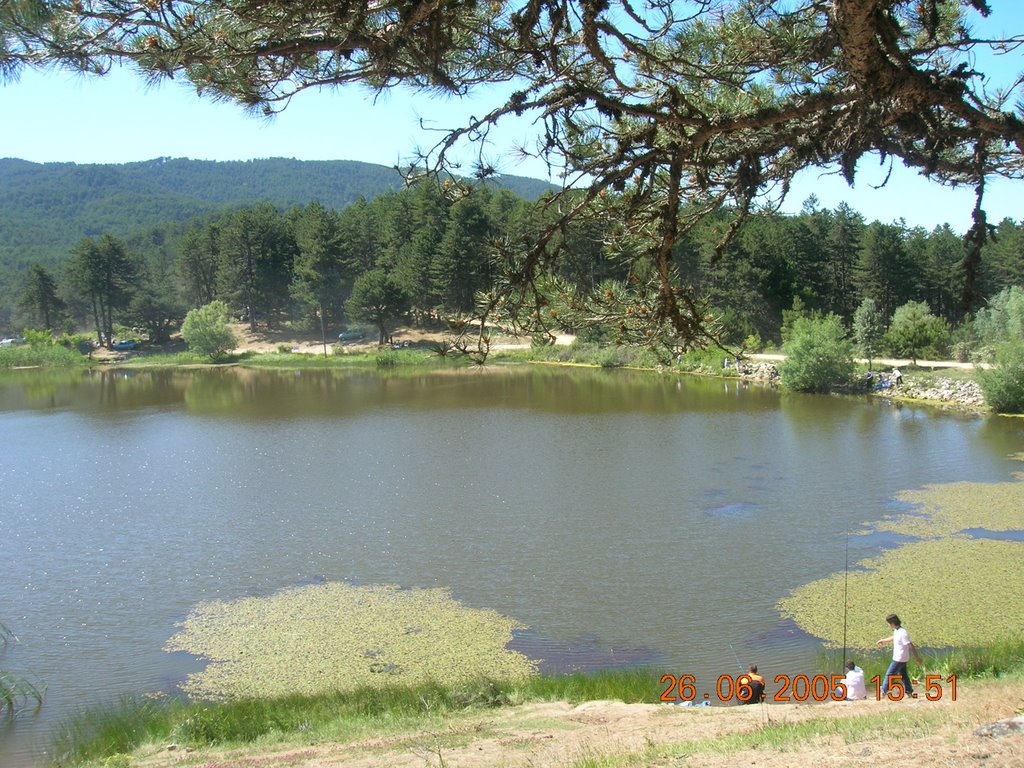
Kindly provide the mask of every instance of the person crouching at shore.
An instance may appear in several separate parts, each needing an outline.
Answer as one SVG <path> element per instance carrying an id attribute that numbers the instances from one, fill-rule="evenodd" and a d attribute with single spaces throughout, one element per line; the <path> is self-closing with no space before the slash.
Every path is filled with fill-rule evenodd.
<path id="1" fill-rule="evenodd" d="M 863 670 L 855 664 L 853 660 L 846 661 L 846 668 L 845 675 L 841 683 L 845 691 L 845 700 L 849 701 L 862 700 L 867 699 L 867 693 L 864 674 Z M 837 695 L 841 695 L 841 689 L 837 687 Z"/>

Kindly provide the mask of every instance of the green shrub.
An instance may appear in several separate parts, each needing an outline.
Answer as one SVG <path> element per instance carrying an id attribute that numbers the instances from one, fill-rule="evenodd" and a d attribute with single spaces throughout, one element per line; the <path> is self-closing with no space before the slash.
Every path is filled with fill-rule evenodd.
<path id="1" fill-rule="evenodd" d="M 755 354 L 762 351 L 764 345 L 759 333 L 755 331 L 755 332 L 747 336 L 742 343 L 742 349 L 747 353 Z"/>
<path id="2" fill-rule="evenodd" d="M 964 363 L 969 362 L 971 358 L 972 347 L 969 342 L 960 341 L 953 344 L 950 350 L 951 358 L 957 362 Z"/>
<path id="3" fill-rule="evenodd" d="M 995 367 L 988 369 L 982 369 L 977 372 L 978 380 L 987 403 L 994 411 L 1001 413 L 1024 413 L 1024 342 L 1006 342 L 998 346 L 995 355 Z"/>
<path id="4" fill-rule="evenodd" d="M 53 345 L 53 340 L 52 333 L 48 330 L 38 330 L 26 328 L 23 331 L 22 336 L 26 344 L 31 347 L 48 347 Z"/>
<path id="5" fill-rule="evenodd" d="M 939 357 L 944 356 L 950 333 L 947 323 L 942 319 L 932 315 L 926 303 L 922 302 L 909 302 L 896 309 L 884 339 L 887 346 L 894 355 L 910 357 L 914 362 L 921 356 Z"/>
<path id="6" fill-rule="evenodd" d="M 796 320 L 800 318 L 809 319 L 821 319 L 822 315 L 819 310 L 811 310 L 807 308 L 805 303 L 801 297 L 794 296 L 791 309 L 782 309 L 782 322 L 780 330 L 781 338 L 784 346 L 789 341 L 793 326 Z"/>
<path id="7" fill-rule="evenodd" d="M 831 314 L 823 318 L 802 316 L 794 318 L 784 349 L 787 357 L 780 370 L 780 375 L 783 386 L 794 391 L 823 393 L 850 386 L 853 381 L 855 369 L 852 344 L 846 337 L 846 333 L 841 321 L 837 316 Z"/>
<path id="8" fill-rule="evenodd" d="M 1007 341 L 1024 341 L 1024 288 L 1017 286 L 1008 286 L 989 300 L 986 307 L 978 311 L 972 324 L 972 330 L 983 344 L 994 346 Z"/>
<path id="9" fill-rule="evenodd" d="M 615 347 L 610 347 L 602 350 L 597 358 L 597 363 L 603 368 L 614 368 L 622 365 L 619 349 Z"/>
<path id="10" fill-rule="evenodd" d="M 376 364 L 378 368 L 388 368 L 395 367 L 399 361 L 399 355 L 393 350 L 387 349 L 383 349 L 376 354 Z"/>
<path id="11" fill-rule="evenodd" d="M 182 337 L 189 346 L 190 350 L 198 354 L 209 357 L 215 361 L 223 358 L 237 345 L 237 341 L 228 324 L 228 308 L 224 302 L 217 300 L 206 305 L 189 311 L 182 326 Z"/>
<path id="12" fill-rule="evenodd" d="M 39 366 L 60 366 L 77 365 L 83 362 L 82 355 L 63 346 L 37 346 L 19 345 L 21 346 L 0 347 L 0 368 L 5 368 Z"/>
<path id="13" fill-rule="evenodd" d="M 687 351 L 681 355 L 678 361 L 679 368 L 684 371 L 718 375 L 735 375 L 735 368 L 724 369 L 723 360 L 727 357 L 731 359 L 732 355 L 718 348 L 707 348 Z"/>
<path id="14" fill-rule="evenodd" d="M 93 336 L 85 334 L 64 333 L 55 339 L 54 343 L 63 347 L 80 352 L 87 355 L 93 348 Z"/>

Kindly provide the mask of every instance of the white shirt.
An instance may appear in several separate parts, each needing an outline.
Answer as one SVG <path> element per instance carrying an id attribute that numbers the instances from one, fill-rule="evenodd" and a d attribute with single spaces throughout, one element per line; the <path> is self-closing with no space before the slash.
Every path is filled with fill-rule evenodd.
<path id="1" fill-rule="evenodd" d="M 855 666 L 852 670 L 848 670 L 844 678 L 843 683 L 846 689 L 846 696 L 847 700 L 860 700 L 868 698 L 866 689 L 863 670 L 859 667 Z"/>
<path id="2" fill-rule="evenodd" d="M 908 632 L 901 627 L 894 630 L 893 637 L 893 661 L 900 662 L 909 662 L 911 643 Z"/>

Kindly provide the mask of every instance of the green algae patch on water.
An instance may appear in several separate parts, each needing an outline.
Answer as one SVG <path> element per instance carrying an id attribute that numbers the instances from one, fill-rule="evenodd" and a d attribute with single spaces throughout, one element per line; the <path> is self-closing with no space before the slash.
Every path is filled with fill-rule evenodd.
<path id="1" fill-rule="evenodd" d="M 927 486 L 919 490 L 901 492 L 896 498 L 916 506 L 915 512 L 878 523 L 877 529 L 924 538 L 947 536 L 966 529 L 978 528 L 993 531 L 1024 530 L 1024 482 L 988 483 L 961 482 Z"/>
<path id="2" fill-rule="evenodd" d="M 166 651 L 185 651 L 210 660 L 203 671 L 190 675 L 181 688 L 193 698 L 232 699 L 320 693 L 361 687 L 415 684 L 431 680 L 450 685 L 478 678 L 514 678 L 536 674 L 535 662 L 506 648 L 514 630 L 525 627 L 491 610 L 471 609 L 459 603 L 444 589 L 401 589 L 391 585 L 357 586 L 334 582 L 286 590 L 269 596 L 199 603 L 165 647 Z"/>
<path id="3" fill-rule="evenodd" d="M 874 648 L 877 639 L 891 635 L 884 617 L 897 612 L 916 646 L 974 646 L 1018 636 L 1024 621 L 1024 606 L 1020 589 L 1024 581 L 1024 543 L 953 536 L 908 544 L 857 564 L 865 570 L 850 570 L 847 580 L 843 572 L 804 585 L 777 605 L 780 611 L 807 632 L 822 639 L 831 647 L 842 646 L 844 626 L 844 593 L 846 597 L 846 643 L 853 648 Z"/>

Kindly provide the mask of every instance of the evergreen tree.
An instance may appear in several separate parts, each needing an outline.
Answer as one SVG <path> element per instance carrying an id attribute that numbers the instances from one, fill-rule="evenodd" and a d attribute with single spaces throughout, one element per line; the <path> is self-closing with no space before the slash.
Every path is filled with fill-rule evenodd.
<path id="1" fill-rule="evenodd" d="M 297 251 L 294 259 L 291 295 L 308 319 L 316 318 L 326 324 L 334 324 L 340 322 L 343 316 L 343 300 L 349 273 L 343 261 L 338 214 L 325 210 L 319 203 L 313 203 L 292 213 L 292 223 Z"/>
<path id="2" fill-rule="evenodd" d="M 865 298 L 854 313 L 852 329 L 856 346 L 860 354 L 868 359 L 868 370 L 872 369 L 873 358 L 881 351 L 881 346 L 885 331 L 884 318 L 871 298 Z"/>
<path id="3" fill-rule="evenodd" d="M 174 238 L 163 228 L 153 228 L 132 238 L 130 242 L 134 252 L 138 254 L 138 265 L 134 289 L 127 315 L 131 323 L 145 328 L 152 343 L 163 343 L 169 340 L 172 330 L 180 325 L 187 311 L 187 307 L 183 298 L 182 283 L 178 269 L 181 259 L 176 247 L 180 238 Z"/>
<path id="4" fill-rule="evenodd" d="M 696 294 L 706 296 L 723 328 L 722 338 L 727 343 L 737 344 L 754 332 L 765 338 L 778 338 L 781 309 L 769 303 L 764 294 L 764 287 L 771 273 L 761 265 L 754 263 L 747 247 L 748 240 L 743 236 L 733 239 L 719 254 L 717 247 L 722 241 L 728 223 L 724 214 L 721 220 L 707 222 L 681 239 L 675 250 L 675 263 L 680 274 L 685 276 Z"/>
<path id="5" fill-rule="evenodd" d="M 932 314 L 925 302 L 909 302 L 896 309 L 885 337 L 886 344 L 894 355 L 911 357 L 915 365 L 918 358 L 925 353 L 936 357 L 944 355 L 949 336 L 949 329 L 945 322 Z"/>
<path id="6" fill-rule="evenodd" d="M 993 238 L 986 244 L 982 258 L 982 270 L 981 289 L 985 297 L 991 298 L 1009 286 L 1024 286 L 1024 227 L 1006 217 L 996 226 Z"/>
<path id="7" fill-rule="evenodd" d="M 490 257 L 488 253 L 491 229 L 480 195 L 475 193 L 461 198 L 450 208 L 447 227 L 429 266 L 431 284 L 445 311 L 457 313 L 468 313 L 473 309 L 475 292 L 490 288 Z"/>
<path id="8" fill-rule="evenodd" d="M 389 271 L 394 271 L 399 263 L 403 252 L 411 241 L 415 233 L 412 209 L 413 205 L 413 189 L 404 189 L 399 192 L 389 192 L 370 201 L 370 220 L 374 228 L 377 242 L 376 257 L 372 262 L 366 261 L 361 272 L 379 268 Z M 422 292 L 423 285 L 416 287 Z"/>
<path id="9" fill-rule="evenodd" d="M 447 228 L 451 202 L 437 186 L 425 180 L 408 190 L 410 219 L 411 231 L 407 240 L 400 246 L 390 272 L 395 281 L 413 301 L 412 308 L 418 316 L 425 318 L 431 316 L 438 305 L 443 303 L 445 286 L 436 282 L 437 275 L 431 268 Z M 456 277 L 450 274 L 446 279 Z"/>
<path id="10" fill-rule="evenodd" d="M 220 264 L 220 252 L 219 248 L 220 226 L 219 222 L 212 222 L 204 226 L 190 229 L 181 240 L 178 270 L 185 285 L 185 293 L 189 302 L 195 306 L 203 306 L 214 300 L 217 295 L 217 276 Z"/>
<path id="11" fill-rule="evenodd" d="M 26 312 L 32 325 L 53 330 L 66 308 L 66 304 L 58 295 L 56 280 L 51 273 L 39 264 L 33 264 L 29 269 L 19 303 L 19 307 Z"/>
<path id="12" fill-rule="evenodd" d="M 133 294 L 127 314 L 133 322 L 145 328 L 150 342 L 160 344 L 168 341 L 174 328 L 180 324 L 186 314 L 184 304 L 170 285 L 165 281 L 146 282 Z"/>
<path id="13" fill-rule="evenodd" d="M 770 324 L 758 323 L 758 329 L 763 336 L 775 336 L 774 324 L 778 323 L 783 309 L 791 305 L 797 292 L 797 284 L 794 272 L 799 258 L 797 254 L 799 247 L 794 230 L 777 215 L 753 218 L 739 235 L 737 245 L 749 266 L 738 268 L 742 272 L 755 276 L 757 281 L 753 293 L 763 297 Z M 742 295 L 734 294 L 735 298 L 728 303 L 734 308 L 742 307 L 747 298 Z M 731 280 L 728 270 L 722 277 L 723 283 Z"/>
<path id="14" fill-rule="evenodd" d="M 230 306 L 240 309 L 251 330 L 256 331 L 258 319 L 262 317 L 269 327 L 284 314 L 288 306 L 292 267 L 296 251 L 295 241 L 287 222 L 278 210 L 268 203 L 232 214 L 224 223 L 219 232 L 218 243 L 219 252 L 218 293 L 228 301 Z"/>
<path id="15" fill-rule="evenodd" d="M 838 205 L 832 215 L 824 246 L 826 251 L 826 268 L 830 289 L 827 309 L 840 316 L 845 321 L 850 319 L 858 302 L 858 292 L 856 286 L 856 274 L 862 238 L 865 226 L 864 219 L 844 202 Z"/>
<path id="16" fill-rule="evenodd" d="M 904 244 L 904 226 L 872 222 L 865 230 L 862 238 L 858 264 L 857 281 L 860 294 L 865 298 L 871 298 L 885 318 L 891 316 L 897 306 L 904 302 L 908 294 L 908 280 L 909 272 Z"/>
<path id="17" fill-rule="evenodd" d="M 962 300 L 965 292 L 963 271 L 961 265 L 964 255 L 964 246 L 962 240 L 947 223 L 935 228 L 927 237 L 924 265 L 923 286 L 923 297 L 931 310 L 950 323 L 959 323 L 965 318 L 965 308 Z"/>
<path id="18" fill-rule="evenodd" d="M 387 342 L 389 325 L 392 321 L 405 315 L 411 307 L 411 298 L 402 286 L 384 271 L 378 269 L 367 272 L 355 279 L 351 296 L 345 305 L 348 315 L 357 322 L 373 323 L 379 331 L 378 343 L 383 345 Z"/>
<path id="19" fill-rule="evenodd" d="M 380 231 L 382 227 L 380 216 L 384 209 L 380 204 L 371 205 L 365 198 L 361 197 L 340 212 L 338 223 L 338 236 L 339 258 L 347 272 L 357 275 L 374 268 L 381 260 L 382 240 Z M 392 200 L 396 193 L 390 192 L 383 196 Z"/>
<path id="20" fill-rule="evenodd" d="M 809 308 L 828 311 L 833 303 L 833 289 L 830 272 L 826 267 L 828 260 L 826 244 L 828 232 L 831 228 L 831 212 L 818 207 L 818 199 L 813 195 L 804 202 L 800 217 L 782 219 L 792 242 L 791 253 L 794 288 Z"/>
<path id="21" fill-rule="evenodd" d="M 101 345 L 110 345 L 113 340 L 113 327 L 115 318 L 129 306 L 136 269 L 135 262 L 129 255 L 122 241 L 108 234 L 104 234 L 97 240 L 88 238 L 80 242 L 72 251 L 72 256 L 67 268 L 67 277 L 70 288 L 85 297 L 90 308 L 98 341 Z"/>

